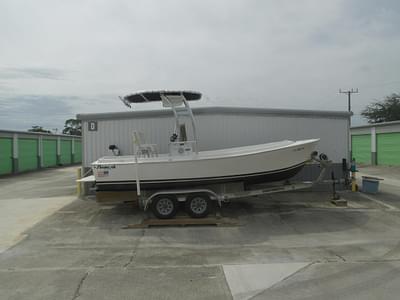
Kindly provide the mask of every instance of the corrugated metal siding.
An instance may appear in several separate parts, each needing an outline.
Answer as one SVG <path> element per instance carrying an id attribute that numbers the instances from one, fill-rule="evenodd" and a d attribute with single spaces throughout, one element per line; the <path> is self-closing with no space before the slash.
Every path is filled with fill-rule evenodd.
<path id="1" fill-rule="evenodd" d="M 357 163 L 370 164 L 371 162 L 371 135 L 365 134 L 363 135 L 353 135 L 352 138 L 352 152 L 353 156 L 356 160 Z"/>
<path id="2" fill-rule="evenodd" d="M 75 139 L 74 145 L 75 149 L 74 147 L 75 152 L 74 155 L 74 163 L 80 163 L 82 160 L 82 148 L 81 141 L 76 141 Z"/>
<path id="3" fill-rule="evenodd" d="M 34 139 L 19 139 L 18 142 L 18 149 L 19 153 L 18 162 L 18 170 L 20 171 L 24 171 L 33 170 L 38 168 L 38 140 Z"/>
<path id="4" fill-rule="evenodd" d="M 78 145 L 78 150 L 81 145 L 81 138 L 78 136 L 58 135 L 54 134 L 28 132 L 7 130 L 0 130 L 0 175 L 20 172 L 37 169 L 41 167 L 57 166 L 57 141 L 61 139 L 66 141 L 64 148 L 64 156 L 63 158 L 64 164 L 71 164 L 72 149 L 71 145 L 72 138 Z M 81 159 L 82 154 L 77 154 L 78 163 Z M 14 163 L 16 168 L 14 169 Z"/>
<path id="5" fill-rule="evenodd" d="M 173 131 L 174 123 L 171 115 L 171 118 L 158 118 L 122 120 L 112 120 L 98 121 L 98 132 L 88 131 L 87 122 L 83 124 L 84 139 L 83 143 L 84 153 L 84 164 L 90 167 L 90 163 L 100 157 L 107 155 L 112 155 L 108 149 L 109 145 L 113 144 L 117 145 L 120 150 L 122 155 L 127 155 L 132 154 L 134 150 L 133 139 L 133 131 L 135 130 L 144 132 L 146 138 L 146 142 L 151 143 L 155 143 L 159 145 L 159 152 L 163 153 L 167 152 L 168 140 Z"/>
<path id="6" fill-rule="evenodd" d="M 202 114 L 195 117 L 197 125 L 199 140 L 199 150 L 206 150 L 270 142 L 286 139 L 295 140 L 313 138 L 322 138 L 317 149 L 325 153 L 336 162 L 341 162 L 342 158 L 346 158 L 348 151 L 348 120 L 344 118 L 331 118 L 303 116 L 277 116 L 221 114 Z M 109 144 L 114 144 L 119 147 L 123 155 L 133 154 L 133 130 L 144 131 L 147 143 L 154 143 L 159 145 L 159 153 L 166 153 L 170 136 L 174 127 L 174 119 L 171 111 L 171 117 L 125 119 L 109 120 L 98 120 L 98 131 L 88 131 L 87 121 L 83 121 L 83 144 L 84 152 L 83 162 L 84 166 L 89 167 L 91 163 L 100 157 L 111 154 L 108 149 Z"/>
<path id="7" fill-rule="evenodd" d="M 0 138 L 0 175 L 8 174 L 12 173 L 12 139 L 10 138 Z"/>
<path id="8" fill-rule="evenodd" d="M 377 135 L 377 161 L 378 165 L 400 165 L 400 133 L 382 133 Z"/>
<path id="9" fill-rule="evenodd" d="M 277 141 L 287 139 L 296 140 L 314 138 L 320 138 L 321 140 L 318 147 L 321 152 L 325 152 L 336 162 L 340 162 L 342 158 L 347 156 L 347 124 L 346 120 L 340 119 L 327 119 L 307 118 L 291 117 L 233 116 L 221 115 L 217 116 L 209 115 L 201 119 L 199 123 L 200 149 L 223 148 Z"/>
<path id="10" fill-rule="evenodd" d="M 49 167 L 56 166 L 57 164 L 57 140 L 43 139 L 42 143 L 43 145 L 43 166 L 45 167 Z"/>
<path id="11" fill-rule="evenodd" d="M 71 140 L 61 140 L 61 156 L 60 160 L 61 164 L 65 165 L 66 164 L 71 164 L 72 152 L 72 144 Z"/>

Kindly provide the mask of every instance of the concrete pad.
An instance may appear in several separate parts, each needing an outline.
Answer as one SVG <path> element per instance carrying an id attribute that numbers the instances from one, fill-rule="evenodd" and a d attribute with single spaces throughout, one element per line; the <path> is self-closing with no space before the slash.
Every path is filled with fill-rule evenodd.
<path id="1" fill-rule="evenodd" d="M 25 231 L 46 217 L 52 214 L 67 204 L 75 200 L 76 196 L 64 196 L 62 197 L 40 198 L 23 199 L 19 198 L 5 199 L 0 199 L 0 253 L 13 245 L 23 239 Z"/>
<path id="2" fill-rule="evenodd" d="M 374 195 L 363 193 L 361 191 L 360 195 L 365 198 L 379 204 L 380 205 L 386 209 L 394 211 L 399 211 L 399 208 L 398 208 L 394 206 L 384 202 Z"/>
<path id="3" fill-rule="evenodd" d="M 223 267 L 224 273 L 233 297 L 236 300 L 245 300 L 250 299 L 259 293 L 303 268 L 310 264 L 308 263 L 276 263 L 272 264 L 262 264 L 240 265 L 224 265 Z"/>
<path id="4" fill-rule="evenodd" d="M 301 192 L 272 195 L 248 199 L 224 205 L 223 216 L 239 218 L 242 226 L 232 227 L 176 227 L 141 229 L 121 229 L 127 224 L 139 222 L 145 215 L 127 204 L 101 208 L 95 201 L 76 200 L 24 232 L 29 236 L 16 245 L 0 254 L 0 299 L 217 299 L 232 299 L 222 265 L 237 265 L 242 266 L 236 275 L 236 281 L 251 279 L 251 284 L 260 283 L 261 289 L 254 299 L 392 299 L 399 295 L 398 268 L 400 261 L 400 209 L 399 193 L 373 195 L 379 202 L 368 199 L 357 193 L 348 193 L 344 196 L 349 202 L 349 208 L 338 208 L 329 202 L 331 198 L 330 193 Z M 33 199 L 37 202 L 64 197 L 73 197 L 75 190 L 74 182 L 75 168 L 51 170 L 9 178 L 0 179 L 0 201 L 16 199 L 21 203 Z M 255 267 L 264 264 L 270 265 L 266 270 Z M 280 265 L 288 275 L 281 274 L 278 279 Z M 316 263 L 303 268 L 304 263 L 312 261 Z M 252 265 L 247 272 L 243 271 L 246 265 Z M 293 266 L 292 273 L 287 270 L 288 266 Z M 300 269 L 294 267 L 298 262 Z M 30 208 L 34 210 L 35 202 Z M 249 286 L 254 290 L 260 288 Z"/>
<path id="5" fill-rule="evenodd" d="M 96 269 L 90 273 L 82 284 L 79 293 L 79 300 L 92 299 L 100 300 L 119 299 L 133 299 L 138 300 L 159 299 L 170 300 L 183 299 L 187 300 L 194 299 L 231 299 L 230 293 L 225 281 L 223 273 L 220 267 L 175 267 L 124 269 Z"/>
<path id="6" fill-rule="evenodd" d="M 76 199 L 75 190 L 76 186 L 74 182 L 76 167 L 69 167 L 29 173 L 15 176 L 5 177 L 0 180 L 0 253 L 23 239 L 26 230 L 72 201 Z"/>
<path id="7" fill-rule="evenodd" d="M 378 194 L 374 195 L 368 194 L 369 195 L 363 194 L 372 198 L 371 200 L 390 209 L 397 208 L 395 209 L 400 209 L 400 167 L 396 166 L 368 166 L 366 167 L 359 167 L 360 172 L 357 175 L 357 181 L 361 189 L 362 185 L 362 176 L 378 177 L 384 179 L 379 184 L 379 190 Z"/>
<path id="8" fill-rule="evenodd" d="M 266 299 L 277 300 L 318 299 L 331 300 L 374 300 L 379 299 L 392 300 L 399 299 L 400 289 L 400 261 L 382 261 L 380 262 L 351 262 L 314 264 L 285 280 L 253 297 L 254 300 L 262 300 Z"/>
<path id="9" fill-rule="evenodd" d="M 86 271 L 84 270 L 36 270 L 4 271 L 0 271 L 0 298 L 10 300 L 19 300 L 23 299 L 36 300 L 64 300 L 62 299 L 69 300 L 74 299 L 74 295 L 80 282 Z"/>

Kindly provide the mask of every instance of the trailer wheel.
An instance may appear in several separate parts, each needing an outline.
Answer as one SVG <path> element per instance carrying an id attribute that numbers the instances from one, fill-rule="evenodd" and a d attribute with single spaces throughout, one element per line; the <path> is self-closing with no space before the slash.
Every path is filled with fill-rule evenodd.
<path id="1" fill-rule="evenodd" d="M 210 197 L 206 194 L 202 194 L 198 193 L 198 194 L 189 195 L 185 203 L 185 207 L 186 211 L 191 217 L 196 218 L 201 218 L 206 217 L 209 213 L 211 204 Z"/>
<path id="2" fill-rule="evenodd" d="M 154 215 L 159 218 L 162 219 L 167 219 L 172 218 L 176 215 L 178 207 L 177 203 L 177 199 L 174 196 L 170 195 L 159 195 L 154 198 L 151 203 L 151 209 Z"/>

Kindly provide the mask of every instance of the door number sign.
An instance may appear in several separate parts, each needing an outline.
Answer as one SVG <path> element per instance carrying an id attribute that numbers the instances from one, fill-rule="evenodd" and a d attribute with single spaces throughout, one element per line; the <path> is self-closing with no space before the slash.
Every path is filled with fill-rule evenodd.
<path id="1" fill-rule="evenodd" d="M 98 126 L 97 125 L 97 121 L 89 121 L 88 124 L 88 131 L 97 131 Z"/>

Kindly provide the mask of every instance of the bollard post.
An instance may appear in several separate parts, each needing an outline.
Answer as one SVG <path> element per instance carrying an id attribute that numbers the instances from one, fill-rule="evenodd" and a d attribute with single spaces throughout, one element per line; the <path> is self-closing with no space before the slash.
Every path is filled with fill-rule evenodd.
<path id="1" fill-rule="evenodd" d="M 336 181 L 333 170 L 331 173 L 332 187 L 332 200 L 339 200 L 340 198 L 341 197 L 337 194 L 336 189 Z"/>
<path id="2" fill-rule="evenodd" d="M 339 207 L 347 207 L 347 200 L 345 199 L 341 199 L 341 197 L 337 194 L 336 189 L 336 181 L 333 170 L 331 173 L 332 187 L 332 191 L 333 193 L 331 202 L 335 205 Z"/>
<path id="3" fill-rule="evenodd" d="M 79 199 L 81 196 L 81 182 L 77 181 L 77 195 Z M 81 178 L 81 167 L 77 168 L 77 180 L 80 180 Z"/>

